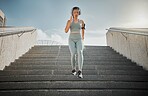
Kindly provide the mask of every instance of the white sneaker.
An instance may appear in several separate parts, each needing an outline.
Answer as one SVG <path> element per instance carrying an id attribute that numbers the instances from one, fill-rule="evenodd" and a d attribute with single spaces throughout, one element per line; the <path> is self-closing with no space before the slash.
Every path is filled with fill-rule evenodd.
<path id="1" fill-rule="evenodd" d="M 73 75 L 76 75 L 77 73 L 75 69 L 73 69 L 72 72 Z"/>
<path id="2" fill-rule="evenodd" d="M 79 78 L 83 78 L 82 72 L 80 71 L 78 71 L 78 76 Z"/>

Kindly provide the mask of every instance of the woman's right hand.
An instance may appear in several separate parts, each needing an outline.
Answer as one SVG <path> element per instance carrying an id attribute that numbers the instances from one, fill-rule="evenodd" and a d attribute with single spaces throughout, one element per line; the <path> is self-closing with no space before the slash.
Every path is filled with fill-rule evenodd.
<path id="1" fill-rule="evenodd" d="M 65 29 L 66 34 L 69 30 L 71 23 L 73 19 L 72 15 L 70 18 L 70 20 L 68 20 L 65 28 Z"/>
<path id="2" fill-rule="evenodd" d="M 73 18 L 73 16 L 71 16 L 70 19 L 70 24 L 72 22 Z"/>

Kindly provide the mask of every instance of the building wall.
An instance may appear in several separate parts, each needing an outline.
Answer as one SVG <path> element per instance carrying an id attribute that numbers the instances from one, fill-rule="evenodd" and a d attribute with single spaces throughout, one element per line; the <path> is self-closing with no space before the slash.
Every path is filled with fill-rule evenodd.
<path id="1" fill-rule="evenodd" d="M 5 26 L 6 22 L 6 18 L 3 12 L 2 11 L 1 9 L 0 11 L 0 26 Z"/>

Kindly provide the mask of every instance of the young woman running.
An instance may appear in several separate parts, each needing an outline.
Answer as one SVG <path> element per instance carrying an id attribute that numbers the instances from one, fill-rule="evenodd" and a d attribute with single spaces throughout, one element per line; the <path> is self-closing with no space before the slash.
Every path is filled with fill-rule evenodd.
<path id="1" fill-rule="evenodd" d="M 71 60 L 72 70 L 72 74 L 75 75 L 77 74 L 79 78 L 83 78 L 82 72 L 83 62 L 83 46 L 84 48 L 83 44 L 84 36 L 85 24 L 83 20 L 79 20 L 78 17 L 81 13 L 80 8 L 78 7 L 73 7 L 71 12 L 72 16 L 71 15 L 70 20 L 67 21 L 67 24 L 65 28 L 65 31 L 67 34 L 70 28 L 70 33 L 68 43 L 69 43 L 69 47 L 71 55 Z M 75 57 L 76 59 L 76 54 L 78 54 L 78 71 L 76 71 L 76 62 Z"/>

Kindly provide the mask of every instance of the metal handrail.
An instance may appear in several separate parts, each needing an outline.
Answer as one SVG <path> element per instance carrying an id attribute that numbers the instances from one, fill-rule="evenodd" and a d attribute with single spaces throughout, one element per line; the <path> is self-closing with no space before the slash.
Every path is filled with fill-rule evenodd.
<path id="1" fill-rule="evenodd" d="M 3 30 L 3 31 L 0 31 L 0 37 L 9 36 L 9 35 L 21 34 L 22 35 L 23 33 L 32 32 L 36 31 L 36 29 L 32 27 L 14 27 L 14 26 L 5 26 L 5 27 L 0 27 L 1 30 Z M 10 33 L 9 30 L 7 30 L 8 28 L 14 28 L 14 30 L 11 30 Z M 24 29 L 15 29 L 15 28 L 24 28 Z M 28 30 L 27 28 L 29 28 Z M 2 28 L 2 29 L 1 29 Z M 26 29 L 25 28 L 26 28 Z"/>
<path id="2" fill-rule="evenodd" d="M 21 28 L 28 27 L 29 29 L 29 26 L 0 26 L 0 28 Z M 31 28 L 32 28 L 32 27 L 31 26 Z"/>
<path id="3" fill-rule="evenodd" d="M 109 28 L 111 29 L 107 29 L 105 30 L 111 31 L 124 33 L 133 34 L 139 35 L 148 36 L 148 31 L 139 31 L 126 29 L 114 28 Z"/>
<path id="4" fill-rule="evenodd" d="M 62 45 L 62 43 L 57 41 L 51 40 L 37 40 L 36 45 L 51 45 L 49 46 L 56 45 Z"/>
<path id="5" fill-rule="evenodd" d="M 57 64 L 61 50 L 62 43 L 57 41 L 49 40 L 37 40 L 36 45 L 47 45 L 51 46 L 54 45 L 58 46 L 58 51 L 57 55 L 55 59 L 55 66 Z M 51 48 L 51 47 L 50 46 L 50 48 Z M 50 49 L 49 50 L 50 52 Z"/>
<path id="6" fill-rule="evenodd" d="M 34 31 L 37 29 L 33 29 L 31 30 L 20 31 L 12 32 L 0 33 L 0 37 L 2 37 L 12 35 L 18 34 L 23 33 L 21 34 Z"/>

